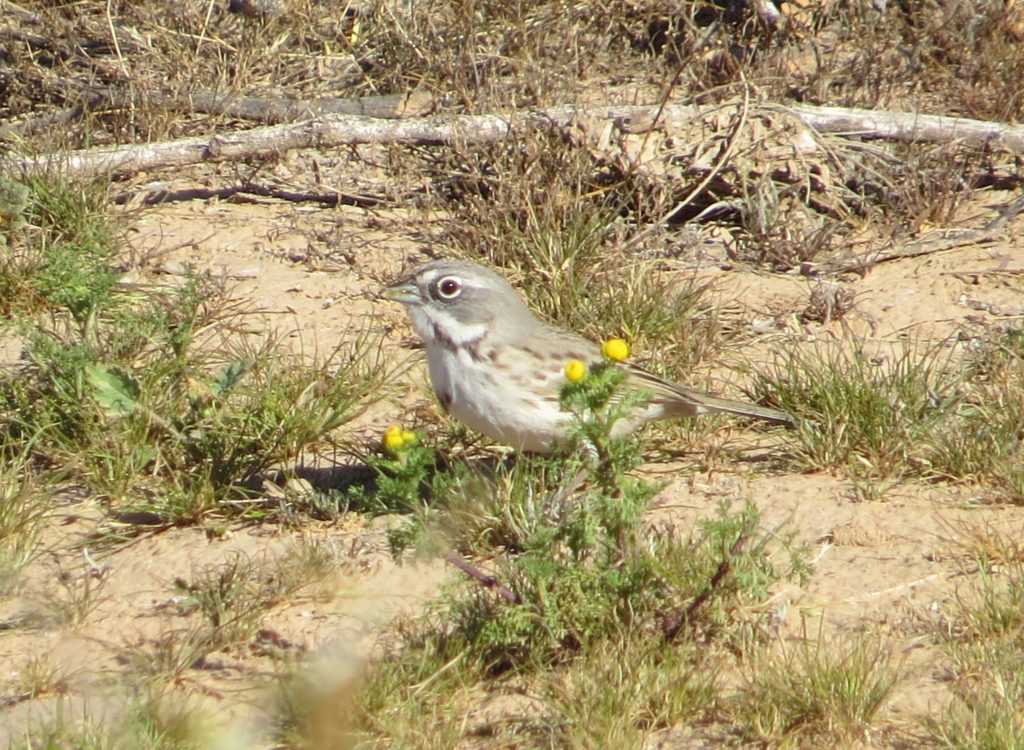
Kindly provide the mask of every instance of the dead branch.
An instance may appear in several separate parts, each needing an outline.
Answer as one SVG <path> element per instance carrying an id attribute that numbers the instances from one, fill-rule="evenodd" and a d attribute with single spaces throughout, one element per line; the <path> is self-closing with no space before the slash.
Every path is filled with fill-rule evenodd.
<path id="1" fill-rule="evenodd" d="M 493 589 L 504 600 L 510 604 L 517 604 L 521 603 L 517 595 L 501 583 L 495 578 L 475 567 L 455 553 L 445 551 L 443 558 L 452 565 L 487 588 Z"/>
<path id="2" fill-rule="evenodd" d="M 238 119 L 271 124 L 279 124 L 332 115 L 347 115 L 386 119 L 420 117 L 432 112 L 435 106 L 434 98 L 423 89 L 401 94 L 346 98 L 295 99 L 284 97 L 255 97 L 205 90 L 181 92 L 170 90 L 129 91 L 110 86 L 86 85 L 68 78 L 52 75 L 44 82 L 58 89 L 63 97 L 75 105 L 59 111 L 0 126 L 0 139 L 29 135 L 81 118 L 87 111 L 145 106 L 180 111 L 222 115 Z M 10 69 L 0 65 L 0 73 L 9 76 L 17 75 Z"/>
<path id="3" fill-rule="evenodd" d="M 8 160 L 8 168 L 28 172 L 60 170 L 72 177 L 115 176 L 211 161 L 265 158 L 298 148 L 326 148 L 364 144 L 399 144 L 442 145 L 492 142 L 508 138 L 513 132 L 544 127 L 566 128 L 580 117 L 615 121 L 622 129 L 629 129 L 632 122 L 691 119 L 700 114 L 699 108 L 683 105 L 631 106 L 579 109 L 569 106 L 519 114 L 417 118 L 394 120 L 342 115 L 328 115 L 306 121 L 159 143 L 99 148 Z M 989 145 L 1024 155 L 1024 127 L 957 118 L 901 113 L 884 113 L 853 109 L 773 106 L 753 111 L 750 116 L 786 111 L 816 129 L 858 139 L 877 138 L 938 142 L 949 142 L 961 138 L 974 146 Z"/>
<path id="4" fill-rule="evenodd" d="M 1024 154 L 1024 127 L 965 118 L 902 112 L 890 112 L 848 108 L 794 105 L 773 107 L 778 111 L 789 113 L 814 130 L 851 138 L 926 143 L 947 143 L 958 141 L 975 148 L 987 147 L 1006 150 L 1015 154 Z"/>
<path id="5" fill-rule="evenodd" d="M 667 641 L 673 641 L 685 625 L 694 623 L 698 611 L 711 597 L 721 585 L 722 581 L 732 568 L 732 561 L 742 550 L 749 538 L 745 535 L 739 535 L 717 567 L 708 584 L 693 600 L 685 610 L 672 612 L 664 620 L 662 624 L 663 633 Z"/>
<path id="6" fill-rule="evenodd" d="M 70 177 L 117 176 L 213 161 L 265 158 L 298 148 L 328 148 L 348 145 L 394 143 L 446 145 L 459 142 L 491 142 L 507 138 L 513 130 L 546 126 L 566 127 L 578 115 L 575 108 L 567 107 L 534 113 L 506 117 L 494 115 L 396 120 L 340 115 L 332 115 L 300 122 L 159 143 L 108 147 L 13 159 L 10 164 L 13 170 L 28 172 L 60 171 Z M 593 110 L 585 114 L 604 119 L 633 116 L 646 108 L 622 107 Z M 685 108 L 691 117 L 697 112 L 692 108 Z"/>
<path id="7" fill-rule="evenodd" d="M 311 202 L 333 207 L 343 205 L 369 208 L 389 202 L 387 198 L 379 196 L 338 192 L 323 193 L 291 191 L 253 183 L 244 183 L 218 188 L 184 188 L 175 190 L 163 189 L 150 190 L 142 193 L 126 192 L 114 196 L 113 202 L 120 205 L 133 204 L 149 206 L 172 202 L 198 200 L 208 200 L 214 198 L 222 200 L 238 199 L 242 196 L 250 195 L 259 197 L 292 202 Z"/>
<path id="8" fill-rule="evenodd" d="M 81 104 L 17 122 L 0 125 L 0 140 L 6 140 L 15 137 L 27 137 L 56 128 L 66 126 L 73 122 L 80 120 L 88 110 L 86 106 Z"/>

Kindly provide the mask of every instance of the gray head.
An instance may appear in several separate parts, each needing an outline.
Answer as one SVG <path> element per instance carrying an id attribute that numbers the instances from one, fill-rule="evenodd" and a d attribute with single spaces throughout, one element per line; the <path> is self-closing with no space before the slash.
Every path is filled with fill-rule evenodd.
<path id="1" fill-rule="evenodd" d="M 528 336 L 540 323 L 519 295 L 506 280 L 496 273 L 475 263 L 453 260 L 438 260 L 420 266 L 404 279 L 389 286 L 384 292 L 384 297 L 406 304 L 416 333 L 429 345 L 439 343 L 450 347 L 473 344 L 486 337 L 493 343 Z"/>

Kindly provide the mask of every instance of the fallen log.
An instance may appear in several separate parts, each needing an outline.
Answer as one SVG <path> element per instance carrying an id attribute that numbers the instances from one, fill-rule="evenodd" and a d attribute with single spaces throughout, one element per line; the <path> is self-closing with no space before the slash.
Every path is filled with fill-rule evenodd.
<path id="1" fill-rule="evenodd" d="M 294 149 L 369 144 L 449 145 L 457 143 L 487 143 L 508 138 L 513 132 L 543 127 L 565 128 L 581 117 L 614 121 L 622 128 L 636 133 L 635 122 L 654 128 L 662 120 L 688 120 L 701 114 L 702 108 L 684 105 L 577 108 L 569 106 L 507 115 L 445 116 L 391 120 L 357 116 L 329 115 L 299 122 L 165 142 L 107 147 L 36 156 L 7 158 L 6 169 L 25 172 L 60 171 L 70 177 L 117 176 L 212 161 L 265 158 Z M 986 146 L 1024 156 L 1024 127 L 952 117 L 825 107 L 771 105 L 751 108 L 750 117 L 781 112 L 793 116 L 814 130 L 855 139 L 878 139 L 940 143 L 961 141 L 976 147 Z"/>

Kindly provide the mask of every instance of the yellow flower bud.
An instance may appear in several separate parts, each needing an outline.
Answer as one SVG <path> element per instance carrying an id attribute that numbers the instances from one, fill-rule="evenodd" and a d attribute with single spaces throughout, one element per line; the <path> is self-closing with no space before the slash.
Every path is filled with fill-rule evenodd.
<path id="1" fill-rule="evenodd" d="M 615 362 L 619 362 L 623 361 L 629 357 L 630 351 L 628 343 L 624 340 L 619 338 L 611 338 L 603 342 L 602 347 L 602 353 L 608 359 Z"/>
<path id="2" fill-rule="evenodd" d="M 405 445 L 411 444 L 417 440 L 417 434 L 415 431 L 407 430 L 401 430 L 401 436 L 402 444 Z"/>
<path id="3" fill-rule="evenodd" d="M 585 363 L 577 359 L 573 359 L 565 366 L 564 370 L 566 378 L 572 383 L 576 383 L 580 381 L 585 377 L 587 369 Z"/>
<path id="4" fill-rule="evenodd" d="M 384 433 L 383 442 L 385 449 L 392 453 L 396 453 L 401 449 L 405 442 L 402 428 L 397 425 L 392 425 L 387 428 Z"/>

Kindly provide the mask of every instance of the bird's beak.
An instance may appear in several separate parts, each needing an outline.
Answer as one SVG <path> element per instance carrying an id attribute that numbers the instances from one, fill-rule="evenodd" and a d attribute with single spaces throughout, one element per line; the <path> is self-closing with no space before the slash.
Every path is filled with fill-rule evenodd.
<path id="1" fill-rule="evenodd" d="M 382 295 L 386 299 L 404 304 L 419 304 L 422 300 L 421 295 L 415 283 L 410 279 L 406 279 L 390 285 L 383 290 Z"/>

